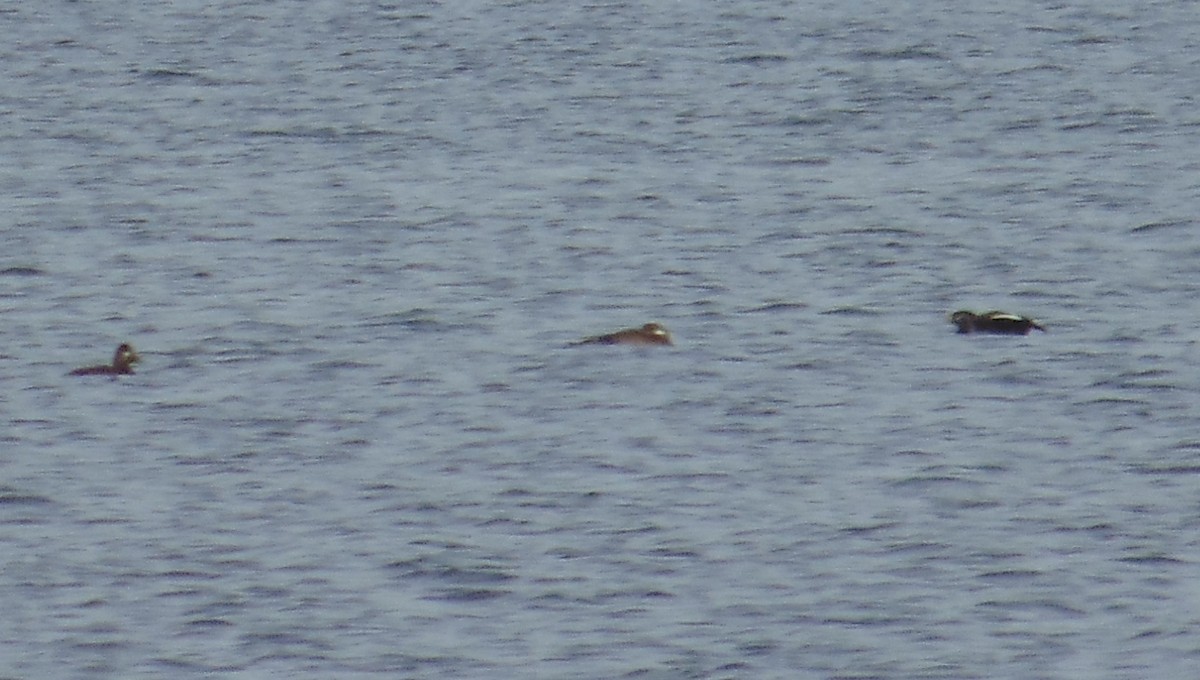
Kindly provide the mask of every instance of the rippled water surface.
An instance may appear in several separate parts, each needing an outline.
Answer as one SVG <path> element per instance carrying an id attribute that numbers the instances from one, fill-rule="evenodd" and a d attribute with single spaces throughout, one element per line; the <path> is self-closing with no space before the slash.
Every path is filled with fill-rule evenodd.
<path id="1" fill-rule="evenodd" d="M 468 678 L 1195 678 L 1200 670 L 1200 424 L 1197 420 L 1200 160 L 1200 19 L 1188 2 L 990 3 L 626 2 L 285 2 L 27 2 L 6 7 L 0 95 L 0 315 L 0 472 L 0 676 L 18 678 L 361 677 Z M 1041 319 L 1049 331 L 1024 337 L 957 336 L 946 320 L 954 309 L 1005 309 Z M 568 347 L 574 339 L 657 319 L 675 334 L 672 348 Z M 70 368 L 104 361 L 125 340 L 143 354 L 137 376 L 68 378 Z"/>

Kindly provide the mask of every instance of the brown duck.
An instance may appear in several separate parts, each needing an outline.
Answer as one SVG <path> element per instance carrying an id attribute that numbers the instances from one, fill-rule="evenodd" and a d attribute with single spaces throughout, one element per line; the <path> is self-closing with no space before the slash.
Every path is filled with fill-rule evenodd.
<path id="1" fill-rule="evenodd" d="M 133 374 L 133 364 L 139 362 L 140 357 L 129 343 L 122 343 L 115 351 L 111 365 L 99 365 L 79 368 L 71 371 L 69 375 L 116 375 Z"/>
<path id="2" fill-rule="evenodd" d="M 660 324 L 651 322 L 646 324 L 639 328 L 632 328 L 620 330 L 612 333 L 585 338 L 572 344 L 574 345 L 599 344 L 611 345 L 616 344 L 639 345 L 647 346 L 652 345 L 673 345 L 672 339 L 667 329 Z"/>
<path id="3" fill-rule="evenodd" d="M 973 333 L 1014 334 L 1024 335 L 1035 329 L 1045 332 L 1045 328 L 1032 319 L 1000 311 L 990 311 L 978 315 L 969 311 L 960 310 L 955 312 L 951 315 L 950 320 L 958 328 L 957 332 L 962 334 Z"/>

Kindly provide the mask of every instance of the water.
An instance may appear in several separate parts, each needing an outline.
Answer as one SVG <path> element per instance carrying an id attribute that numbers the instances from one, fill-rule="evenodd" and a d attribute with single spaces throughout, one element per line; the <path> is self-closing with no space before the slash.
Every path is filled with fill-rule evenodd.
<path id="1" fill-rule="evenodd" d="M 1200 26 L 1186 3 L 955 3 L 953 8 L 923 3 L 339 3 L 25 3 L 2 10 L 11 35 L 3 47 L 0 302 L 4 320 L 0 403 L 1 673 L 2 677 L 1193 678 L 1200 667 L 1197 355 L 1200 238 L 1196 230 Z M 999 308 L 1040 318 L 1050 332 L 1014 338 L 956 336 L 945 317 L 955 309 Z M 676 348 L 565 347 L 577 338 L 655 319 L 674 331 Z M 138 375 L 117 380 L 67 378 L 68 369 L 105 360 L 126 339 L 144 355 Z"/>

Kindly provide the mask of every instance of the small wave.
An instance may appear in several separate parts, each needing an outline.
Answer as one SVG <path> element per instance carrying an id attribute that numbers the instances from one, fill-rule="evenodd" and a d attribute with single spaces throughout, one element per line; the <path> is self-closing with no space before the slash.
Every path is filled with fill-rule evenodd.
<path id="1" fill-rule="evenodd" d="M 728 64 L 741 64 L 760 65 L 782 63 L 788 61 L 788 56 L 780 54 L 753 54 L 728 58 L 722 61 Z"/>
<path id="2" fill-rule="evenodd" d="M 859 51 L 858 56 L 863 59 L 878 60 L 945 60 L 944 55 L 926 46 L 909 46 L 890 50 L 870 49 Z"/>
<path id="3" fill-rule="evenodd" d="M 0 275 L 11 276 L 37 276 L 45 274 L 45 270 L 36 267 L 26 266 L 15 266 L 0 270 Z"/>
<path id="4" fill-rule="evenodd" d="M 806 303 L 799 302 L 779 301 L 781 302 L 774 302 L 743 310 L 747 313 L 769 313 L 780 312 L 804 309 L 808 307 Z"/>
<path id="5" fill-rule="evenodd" d="M 35 494 L 0 492 L 0 505 L 47 505 L 53 502 L 50 498 L 41 495 Z"/>
<path id="6" fill-rule="evenodd" d="M 1181 220 L 1166 220 L 1146 223 L 1133 228 L 1130 233 L 1137 234 L 1155 232 L 1163 230 L 1170 230 L 1185 227 L 1191 227 L 1192 221 L 1179 219 Z"/>

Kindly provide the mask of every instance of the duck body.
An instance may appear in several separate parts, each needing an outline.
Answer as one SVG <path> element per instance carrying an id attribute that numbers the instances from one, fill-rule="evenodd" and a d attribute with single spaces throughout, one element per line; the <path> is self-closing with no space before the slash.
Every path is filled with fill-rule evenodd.
<path id="1" fill-rule="evenodd" d="M 951 314 L 950 321 L 957 326 L 957 332 L 961 334 L 976 333 L 1008 334 L 1013 335 L 1025 335 L 1034 329 L 1045 332 L 1045 328 L 1032 319 L 1005 312 L 993 310 L 980 315 L 969 311 L 961 310 Z"/>
<path id="2" fill-rule="evenodd" d="M 578 345 L 594 344 L 613 345 L 619 344 L 648 346 L 657 345 L 673 345 L 672 339 L 667 329 L 660 324 L 651 322 L 646 324 L 639 328 L 632 328 L 620 330 L 612 333 L 590 337 L 571 344 Z"/>
<path id="3" fill-rule="evenodd" d="M 72 371 L 68 375 L 84 376 L 89 375 L 125 375 L 134 373 L 133 364 L 141 360 L 132 345 L 123 343 L 116 349 L 111 365 L 99 365 L 79 368 Z"/>

